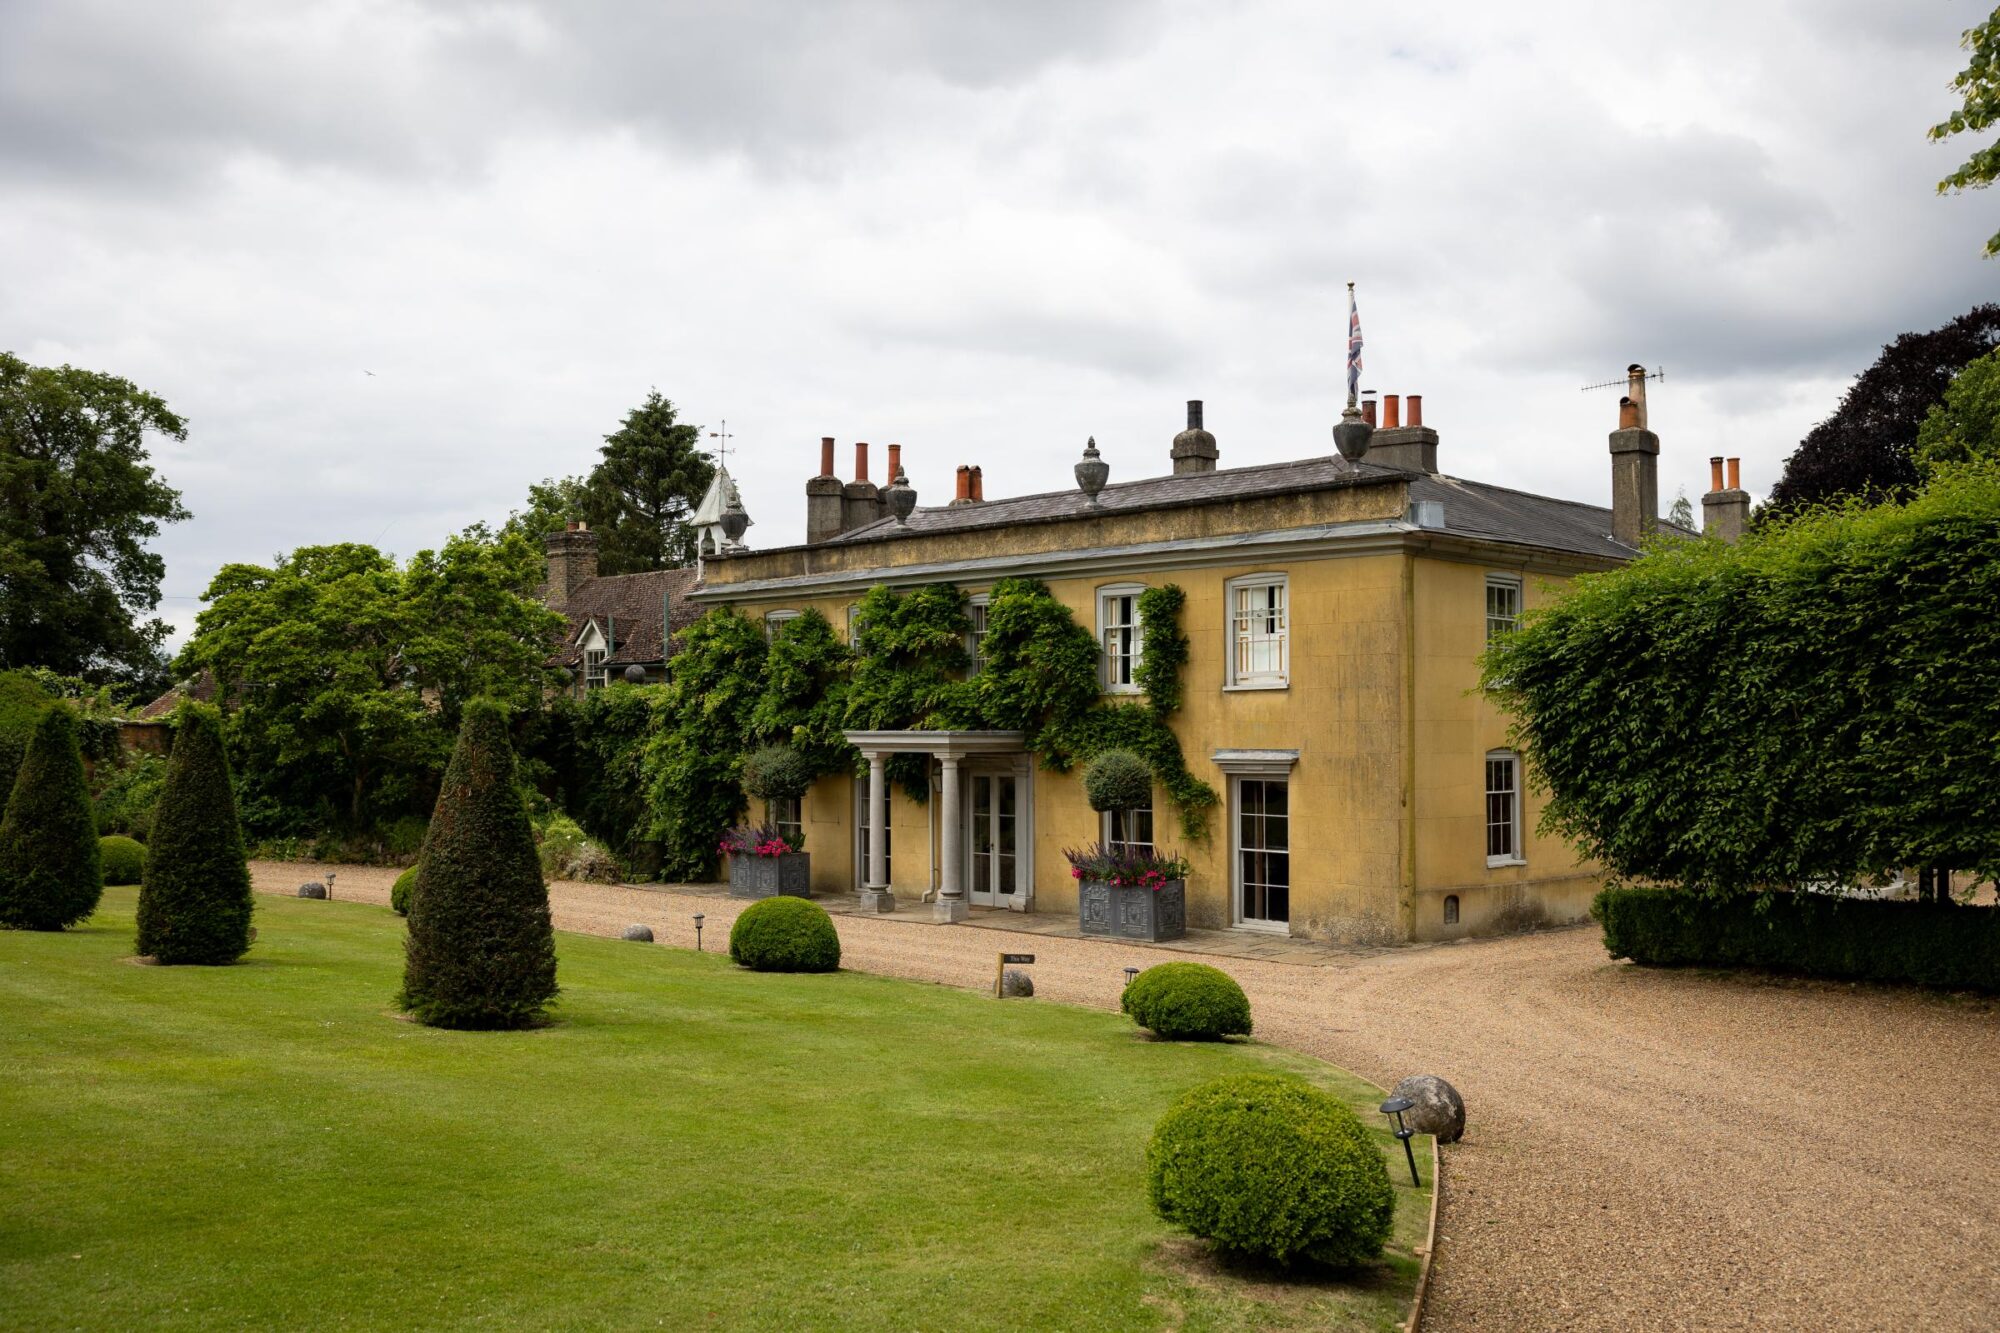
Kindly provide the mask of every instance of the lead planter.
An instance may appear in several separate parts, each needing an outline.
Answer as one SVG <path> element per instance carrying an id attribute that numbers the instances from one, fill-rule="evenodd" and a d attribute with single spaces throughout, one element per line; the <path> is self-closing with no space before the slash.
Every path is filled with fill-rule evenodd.
<path id="1" fill-rule="evenodd" d="M 730 856 L 729 876 L 730 896 L 739 898 L 758 899 L 781 895 L 811 898 L 809 861 L 810 853 L 788 852 L 774 857 L 738 853 Z"/>
<path id="2" fill-rule="evenodd" d="M 1156 888 L 1114 885 L 1102 879 L 1084 878 L 1079 881 L 1079 925 L 1081 933 L 1158 942 L 1182 938 L 1186 932 L 1185 880 L 1171 880 Z"/>

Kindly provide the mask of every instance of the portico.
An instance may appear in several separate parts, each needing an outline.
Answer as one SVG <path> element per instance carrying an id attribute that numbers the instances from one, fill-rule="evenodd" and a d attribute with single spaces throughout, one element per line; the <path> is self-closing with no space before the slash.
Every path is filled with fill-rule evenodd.
<path id="1" fill-rule="evenodd" d="M 863 911 L 895 911 L 887 864 L 888 798 L 886 764 L 892 754 L 922 754 L 934 761 L 932 797 L 936 808 L 938 887 L 932 915 L 940 923 L 966 920 L 972 901 L 1025 911 L 1033 895 L 1031 767 L 1022 732 L 989 730 L 887 730 L 844 732 L 869 765 L 866 792 L 867 862 L 859 898 Z"/>

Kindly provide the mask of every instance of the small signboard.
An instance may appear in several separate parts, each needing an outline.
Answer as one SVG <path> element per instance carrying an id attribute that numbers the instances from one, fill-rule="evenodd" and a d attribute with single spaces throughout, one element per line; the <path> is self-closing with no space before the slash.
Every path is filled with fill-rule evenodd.
<path id="1" fill-rule="evenodd" d="M 1032 965 L 1035 961 L 1035 955 L 1029 954 L 1000 952 L 998 958 L 994 988 L 994 998 L 1004 998 L 1004 976 L 1006 968 L 1011 965 Z"/>

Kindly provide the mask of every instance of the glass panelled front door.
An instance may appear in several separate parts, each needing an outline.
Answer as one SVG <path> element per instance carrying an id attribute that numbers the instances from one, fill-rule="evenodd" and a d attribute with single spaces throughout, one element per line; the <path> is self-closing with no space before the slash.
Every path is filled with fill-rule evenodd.
<path id="1" fill-rule="evenodd" d="M 1246 925 L 1274 927 L 1289 924 L 1289 807 L 1287 782 L 1282 779 L 1237 778 L 1237 922 Z"/>
<path id="2" fill-rule="evenodd" d="M 967 882 L 973 904 L 1006 907 L 1015 901 L 1018 893 L 1017 849 L 1018 815 L 1017 779 L 1012 774 L 971 774 L 966 814 Z"/>

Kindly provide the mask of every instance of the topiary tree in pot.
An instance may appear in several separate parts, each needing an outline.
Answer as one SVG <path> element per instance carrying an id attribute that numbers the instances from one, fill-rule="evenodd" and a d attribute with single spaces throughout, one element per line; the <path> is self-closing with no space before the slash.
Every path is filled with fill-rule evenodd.
<path id="1" fill-rule="evenodd" d="M 437 1027 L 476 1029 L 518 1028 L 539 1022 L 557 992 L 556 959 L 547 893 L 529 819 L 515 781 L 515 762 L 502 705 L 480 698 L 466 705 L 457 744 L 445 775 L 420 858 L 421 870 L 409 906 L 404 985 L 398 1002 L 419 1021 Z"/>
<path id="2" fill-rule="evenodd" d="M 72 708 L 58 705 L 47 707 L 35 724 L 0 822 L 0 923 L 10 927 L 54 931 L 79 923 L 94 913 L 102 892 L 100 851 Z"/>
<path id="3" fill-rule="evenodd" d="M 241 957 L 251 943 L 252 891 L 223 740 L 221 713 L 212 705 L 188 702 L 176 710 L 174 740 L 147 850 L 137 913 L 137 952 L 167 964 L 228 964 Z"/>
<path id="4" fill-rule="evenodd" d="M 1395 1193 L 1380 1150 L 1348 1106 L 1294 1076 L 1243 1074 L 1213 1080 L 1184 1093 L 1158 1123 L 1147 1151 L 1148 1189 L 1156 1211 L 1165 1220 L 1213 1242 L 1220 1251 L 1290 1264 L 1303 1260 L 1349 1269 L 1378 1257 L 1391 1232 Z"/>
<path id="5" fill-rule="evenodd" d="M 727 865 L 732 897 L 762 898 L 777 894 L 810 897 L 810 855 L 804 851 L 802 836 L 780 832 L 776 823 L 781 808 L 804 797 L 817 775 L 810 757 L 792 745 L 770 743 L 753 751 L 743 762 L 743 787 L 751 797 L 764 801 L 773 821 L 762 825 L 741 825 L 725 833 L 720 850 Z"/>
<path id="6" fill-rule="evenodd" d="M 1082 778 L 1086 797 L 1092 809 L 1098 812 L 1150 808 L 1153 801 L 1153 773 L 1146 760 L 1129 750 L 1114 748 L 1104 751 L 1091 760 Z"/>

